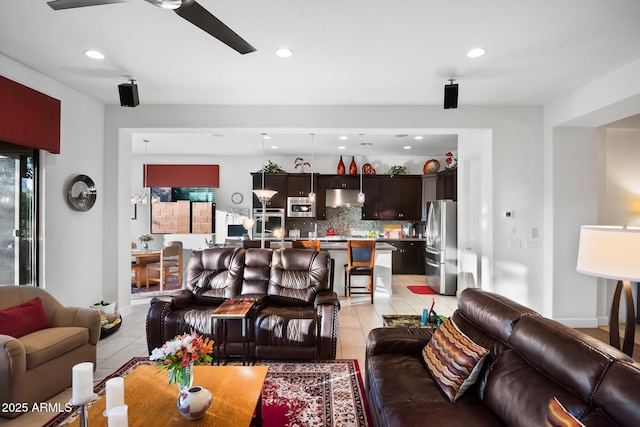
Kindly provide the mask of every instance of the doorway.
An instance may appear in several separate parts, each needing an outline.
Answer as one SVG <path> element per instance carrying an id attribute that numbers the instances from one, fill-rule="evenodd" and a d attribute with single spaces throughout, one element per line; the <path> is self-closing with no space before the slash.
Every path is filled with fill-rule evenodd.
<path id="1" fill-rule="evenodd" d="M 38 270 L 37 246 L 38 238 L 38 202 L 37 179 L 38 150 L 6 143 L 0 142 L 0 285 L 26 285 L 37 286 Z"/>

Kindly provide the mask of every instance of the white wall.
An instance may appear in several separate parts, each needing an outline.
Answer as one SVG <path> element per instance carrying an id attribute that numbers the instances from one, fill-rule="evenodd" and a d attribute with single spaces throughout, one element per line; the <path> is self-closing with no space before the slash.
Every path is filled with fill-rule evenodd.
<path id="1" fill-rule="evenodd" d="M 42 262 L 40 268 L 40 286 L 50 292 L 64 305 L 87 306 L 103 299 L 103 286 L 110 286 L 104 282 L 103 265 L 103 244 L 104 194 L 105 184 L 103 174 L 104 106 L 95 101 L 5 57 L 0 54 L 0 75 L 48 95 L 61 101 L 61 155 L 41 151 L 40 170 L 41 174 L 40 219 L 40 258 Z M 98 195 L 96 203 L 90 211 L 81 213 L 70 209 L 66 202 L 66 183 L 77 174 L 85 174 L 91 177 L 96 184 Z"/>
<path id="2" fill-rule="evenodd" d="M 105 229 L 118 231 L 105 235 L 108 257 L 105 261 L 106 282 L 117 283 L 111 293 L 124 305 L 129 297 L 129 263 L 128 250 L 131 238 L 130 223 L 131 165 L 131 136 L 133 132 L 161 128 L 183 129 L 194 128 L 256 129 L 256 134 L 282 128 L 309 129 L 321 134 L 323 128 L 328 129 L 374 129 L 400 128 L 409 130 L 432 129 L 465 134 L 471 144 L 474 139 L 482 144 L 482 136 L 490 130 L 492 150 L 484 165 L 492 171 L 493 183 L 487 182 L 486 194 L 494 194 L 490 211 L 494 216 L 488 224 L 496 222 L 495 213 L 511 209 L 518 214 L 513 220 L 516 228 L 516 237 L 508 235 L 505 227 L 487 230 L 487 235 L 496 241 L 492 257 L 487 263 L 500 265 L 501 272 L 508 268 L 526 271 L 522 278 L 523 289 L 513 290 L 507 281 L 501 282 L 500 291 L 535 309 L 541 309 L 541 293 L 542 259 L 540 249 L 507 248 L 507 239 L 524 239 L 534 226 L 542 230 L 542 177 L 541 173 L 542 145 L 542 109 L 533 107 L 462 107 L 456 110 L 447 110 L 437 107 L 308 106 L 139 106 L 132 110 L 109 106 L 106 110 L 105 128 L 106 166 L 106 179 L 109 183 L 106 196 L 110 211 L 105 218 Z"/>
<path id="3" fill-rule="evenodd" d="M 595 278 L 575 273 L 580 224 L 601 222 L 599 209 L 605 196 L 606 164 L 608 157 L 603 145 L 606 137 L 603 130 L 609 123 L 640 113 L 640 61 L 638 60 L 548 104 L 544 109 L 544 216 L 545 232 L 543 292 L 544 306 L 548 308 L 543 314 L 553 317 L 571 326 L 593 327 L 605 317 L 602 301 L 610 301 L 608 290 L 603 286 L 598 286 Z"/>

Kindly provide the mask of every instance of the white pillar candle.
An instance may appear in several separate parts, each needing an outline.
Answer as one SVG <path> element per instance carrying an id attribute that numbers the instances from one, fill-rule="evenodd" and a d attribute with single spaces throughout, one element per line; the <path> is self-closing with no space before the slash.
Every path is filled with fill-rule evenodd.
<path id="1" fill-rule="evenodd" d="M 124 378 L 120 377 L 110 378 L 106 383 L 106 411 L 118 406 L 124 405 Z"/>
<path id="2" fill-rule="evenodd" d="M 82 362 L 72 367 L 72 404 L 77 406 L 85 404 L 91 401 L 93 397 L 93 363 L 89 362 Z"/>
<path id="3" fill-rule="evenodd" d="M 128 427 L 128 405 L 121 405 L 111 409 L 107 412 L 108 422 L 108 427 Z"/>

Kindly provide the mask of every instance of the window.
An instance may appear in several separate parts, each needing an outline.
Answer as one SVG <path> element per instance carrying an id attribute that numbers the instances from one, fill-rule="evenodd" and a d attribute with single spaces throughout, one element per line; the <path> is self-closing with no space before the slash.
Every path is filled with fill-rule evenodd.
<path id="1" fill-rule="evenodd" d="M 38 237 L 38 199 L 37 182 L 38 150 L 0 142 L 0 285 L 37 285 L 38 269 L 37 247 Z"/>

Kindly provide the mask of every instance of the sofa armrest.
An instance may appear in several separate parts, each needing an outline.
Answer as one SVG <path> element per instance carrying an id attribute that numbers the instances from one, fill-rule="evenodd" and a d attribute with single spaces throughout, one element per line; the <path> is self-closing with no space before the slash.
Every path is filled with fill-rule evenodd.
<path id="1" fill-rule="evenodd" d="M 89 343 L 95 345 L 98 343 L 100 336 L 100 332 L 101 328 L 100 324 L 101 316 L 99 311 L 92 308 L 78 307 L 72 307 L 62 306 L 54 312 L 51 321 L 52 327 L 86 327 L 89 332 Z"/>
<path id="2" fill-rule="evenodd" d="M 314 303 L 314 308 L 317 309 L 321 305 L 331 305 L 335 306 L 339 311 L 340 305 L 339 299 L 336 293 L 332 291 L 320 291 L 316 296 Z"/>
<path id="3" fill-rule="evenodd" d="M 376 328 L 371 330 L 367 338 L 366 347 L 366 358 L 379 354 L 387 354 L 391 353 L 395 354 L 420 355 L 422 349 L 428 342 L 431 338 L 432 334 L 430 330 L 423 328 L 385 327 L 383 328 Z"/>
<path id="4" fill-rule="evenodd" d="M 340 308 L 340 304 L 336 293 L 332 291 L 321 291 L 316 296 L 314 303 L 314 307 L 318 317 L 318 342 L 317 355 L 319 359 L 328 360 L 335 359 L 337 347 L 338 321 L 338 312 Z"/>
<path id="5" fill-rule="evenodd" d="M 24 347 L 19 340 L 10 336 L 0 334 L 0 402 L 9 402 L 12 390 L 12 384 L 18 379 L 24 375 L 26 371 L 26 355 Z"/>
<path id="6" fill-rule="evenodd" d="M 171 294 L 161 296 L 157 296 L 152 299 L 150 303 L 152 305 L 159 303 L 168 303 L 172 305 L 172 308 L 182 308 L 191 305 L 195 303 L 195 295 L 189 290 L 183 289 L 175 292 Z"/>

